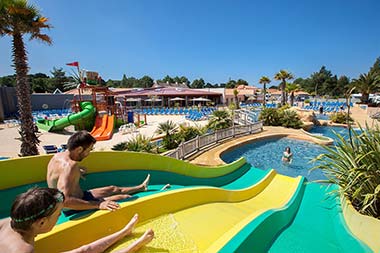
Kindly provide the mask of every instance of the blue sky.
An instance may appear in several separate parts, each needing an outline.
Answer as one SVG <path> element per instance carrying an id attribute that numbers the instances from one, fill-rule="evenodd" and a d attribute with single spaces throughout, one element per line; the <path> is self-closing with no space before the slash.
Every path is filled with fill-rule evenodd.
<path id="1" fill-rule="evenodd" d="M 190 1 L 174 0 L 113 0 L 109 1 L 91 0 L 68 0 L 62 1 L 34 0 L 30 2 L 38 6 L 43 14 L 48 17 L 54 28 L 47 32 L 53 39 L 53 46 L 26 40 L 29 57 L 30 73 L 42 72 L 47 74 L 55 67 L 62 67 L 69 75 L 70 69 L 65 63 L 79 61 L 82 68 L 99 72 L 103 79 L 121 79 L 123 74 L 139 78 L 146 74 L 157 80 L 167 75 L 187 76 L 190 80 L 203 77 L 206 82 L 218 83 L 240 78 L 247 80 L 252 85 L 256 85 L 261 76 L 266 75 L 271 78 L 281 69 L 286 69 L 296 76 L 305 78 L 325 65 L 334 74 L 345 75 L 355 79 L 360 73 L 367 72 L 380 54 L 380 19 L 378 15 L 380 8 L 380 0 L 305 0 L 301 1 L 271 0 L 264 1 L 246 0 L 194 0 Z M 7 38 L 0 38 L 0 76 L 14 73 L 11 64 L 11 40 Z"/>

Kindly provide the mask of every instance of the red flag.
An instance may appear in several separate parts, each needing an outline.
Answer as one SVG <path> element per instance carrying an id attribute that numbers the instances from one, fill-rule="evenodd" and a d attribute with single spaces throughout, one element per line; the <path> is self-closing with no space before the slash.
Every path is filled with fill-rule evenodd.
<path id="1" fill-rule="evenodd" d="M 67 63 L 66 65 L 70 66 L 74 66 L 79 67 L 79 62 L 73 62 L 71 63 Z"/>

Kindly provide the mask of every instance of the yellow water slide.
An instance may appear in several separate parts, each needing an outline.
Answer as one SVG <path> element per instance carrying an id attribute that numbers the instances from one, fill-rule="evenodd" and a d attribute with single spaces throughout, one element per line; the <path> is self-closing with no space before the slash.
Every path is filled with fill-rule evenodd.
<path id="1" fill-rule="evenodd" d="M 280 175 L 272 170 L 258 183 L 242 189 L 231 190 L 214 187 L 194 187 L 164 192 L 121 204 L 122 208 L 114 212 L 99 211 L 79 220 L 73 220 L 56 226 L 52 232 L 39 236 L 36 242 L 36 252 L 59 252 L 75 248 L 121 229 L 135 213 L 139 213 L 139 224 L 132 236 L 127 238 L 108 251 L 111 252 L 129 244 L 143 233 L 147 228 L 152 228 L 155 232 L 155 238 L 150 244 L 143 248 L 140 252 L 217 252 L 240 231 L 254 219 L 266 212 L 284 207 L 292 198 L 302 181 L 302 177 L 292 178 Z"/>

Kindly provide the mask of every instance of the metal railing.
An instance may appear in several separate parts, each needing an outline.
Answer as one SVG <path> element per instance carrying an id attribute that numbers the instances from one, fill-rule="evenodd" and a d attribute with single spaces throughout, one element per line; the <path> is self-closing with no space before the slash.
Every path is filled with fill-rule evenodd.
<path id="1" fill-rule="evenodd" d="M 202 150 L 206 149 L 214 144 L 226 139 L 253 133 L 261 132 L 263 128 L 263 124 L 261 120 L 260 122 L 256 122 L 251 124 L 245 125 L 237 125 L 229 128 L 218 130 L 212 133 L 204 134 L 206 135 L 199 136 L 186 142 L 182 143 L 173 151 L 166 154 L 166 156 L 178 159 L 184 159 Z"/>

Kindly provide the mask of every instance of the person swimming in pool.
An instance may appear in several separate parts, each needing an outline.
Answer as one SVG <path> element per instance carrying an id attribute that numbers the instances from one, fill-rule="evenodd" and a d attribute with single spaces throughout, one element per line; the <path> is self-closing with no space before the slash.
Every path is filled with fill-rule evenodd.
<path id="1" fill-rule="evenodd" d="M 131 197 L 130 194 L 147 191 L 150 178 L 149 173 L 146 178 L 140 185 L 129 187 L 108 186 L 92 189 L 86 191 L 82 190 L 79 183 L 80 179 L 86 172 L 86 168 L 79 166 L 78 162 L 80 162 L 88 156 L 93 147 L 96 142 L 95 138 L 86 131 L 82 130 L 75 133 L 69 138 L 67 145 L 67 150 L 63 152 L 55 154 L 49 162 L 47 170 L 47 183 L 50 188 L 56 188 L 63 192 L 65 196 L 64 208 L 63 212 L 67 215 L 74 214 L 80 210 L 99 209 L 112 211 L 119 208 L 119 204 L 114 201 L 125 199 Z"/>
<path id="2" fill-rule="evenodd" d="M 10 217 L 0 220 L 0 252 L 15 253 L 30 253 L 34 252 L 35 237 L 40 234 L 46 233 L 52 230 L 60 215 L 65 197 L 62 192 L 58 191 L 57 189 L 36 187 L 28 190 L 28 191 L 17 196 L 12 205 Z M 67 253 L 77 253 L 84 252 L 99 253 L 103 252 L 112 245 L 126 236 L 131 235 L 135 226 L 138 221 L 138 216 L 136 213 L 125 227 L 114 233 L 82 246 L 76 249 L 65 251 Z M 114 252 L 121 253 L 126 253 L 135 252 L 148 243 L 154 238 L 154 233 L 152 229 L 148 229 L 143 235 L 126 247 L 120 249 Z M 52 244 L 52 249 L 55 247 Z"/>
<path id="3" fill-rule="evenodd" d="M 293 154 L 292 153 L 290 147 L 286 147 L 284 153 L 283 151 L 282 161 L 284 162 L 291 163 L 292 161 Z"/>

